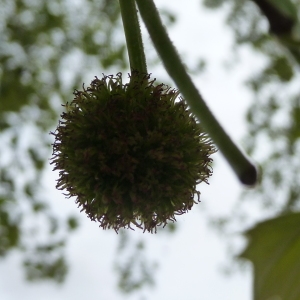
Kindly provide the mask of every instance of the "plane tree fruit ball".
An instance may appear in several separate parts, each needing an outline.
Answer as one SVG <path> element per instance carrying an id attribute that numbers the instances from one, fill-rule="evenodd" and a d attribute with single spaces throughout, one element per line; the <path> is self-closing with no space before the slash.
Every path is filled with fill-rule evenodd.
<path id="1" fill-rule="evenodd" d="M 155 84 L 148 74 L 142 75 L 134 71 L 129 77 L 129 83 L 124 84 L 121 72 L 114 76 L 105 76 L 101 79 L 95 77 L 90 86 L 81 91 L 75 90 L 73 102 L 66 104 L 57 128 L 53 133 L 55 137 L 51 162 L 54 166 L 54 170 L 60 170 L 56 188 L 64 190 L 67 197 L 75 197 L 78 205 L 88 216 L 91 220 L 100 222 L 100 227 L 106 229 L 113 228 L 117 233 L 120 228 L 132 228 L 133 225 L 146 231 L 156 232 L 158 226 L 165 225 L 170 221 L 175 221 L 175 216 L 183 214 L 192 208 L 193 204 L 199 202 L 200 192 L 195 188 L 199 183 L 207 181 L 212 172 L 210 155 L 216 151 L 211 141 L 195 117 L 177 91 L 163 84 Z"/>

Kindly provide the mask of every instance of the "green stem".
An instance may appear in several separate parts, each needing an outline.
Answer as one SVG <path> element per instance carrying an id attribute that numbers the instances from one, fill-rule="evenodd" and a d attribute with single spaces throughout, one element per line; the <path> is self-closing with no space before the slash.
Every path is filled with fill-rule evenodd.
<path id="1" fill-rule="evenodd" d="M 163 25 L 153 0 L 136 0 L 139 10 L 156 50 L 161 58 L 167 71 L 172 78 L 190 107 L 199 120 L 200 120 L 204 130 L 208 133 L 229 163 L 243 184 L 250 185 L 254 185 L 257 181 L 257 169 L 231 139 L 227 134 L 211 112 L 204 101 L 202 97 L 187 73 L 184 66 Z"/>
<path id="2" fill-rule="evenodd" d="M 128 51 L 129 59 L 131 70 L 136 70 L 142 73 L 147 73 L 147 68 L 145 55 L 144 50 L 139 22 L 137 12 L 136 5 L 134 0 L 119 0 L 122 18 L 124 28 L 127 47 Z"/>

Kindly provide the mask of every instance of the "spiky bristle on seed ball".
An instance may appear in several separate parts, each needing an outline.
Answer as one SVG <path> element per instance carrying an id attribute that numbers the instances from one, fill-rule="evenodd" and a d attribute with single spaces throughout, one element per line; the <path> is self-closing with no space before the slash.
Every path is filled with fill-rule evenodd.
<path id="1" fill-rule="evenodd" d="M 215 152 L 215 148 L 177 91 L 163 84 L 156 85 L 154 80 L 150 81 L 150 75 L 141 75 L 134 71 L 130 77 L 129 83 L 123 85 L 121 72 L 115 77 L 106 75 L 101 79 L 95 78 L 91 83 L 90 87 L 74 92 L 75 98 L 71 103 L 67 104 L 56 131 L 52 133 L 55 137 L 51 162 L 54 166 L 54 170 L 59 170 L 58 189 L 67 191 L 66 197 L 75 196 L 78 204 L 91 220 L 98 221 L 103 229 L 112 228 L 117 231 L 121 228 L 131 228 L 132 223 L 145 231 L 154 232 L 159 225 L 166 225 L 168 221 L 175 221 L 175 216 L 188 212 L 199 199 L 200 194 L 196 189 L 196 185 L 207 180 L 212 173 L 210 155 Z"/>

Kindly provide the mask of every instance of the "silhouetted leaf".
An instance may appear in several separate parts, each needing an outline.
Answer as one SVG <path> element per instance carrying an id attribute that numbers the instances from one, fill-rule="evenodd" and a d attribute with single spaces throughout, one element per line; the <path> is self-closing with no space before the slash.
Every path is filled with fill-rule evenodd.
<path id="1" fill-rule="evenodd" d="M 246 232 L 246 235 L 249 239 L 249 244 L 240 257 L 248 259 L 253 263 L 254 271 L 254 300 L 284 299 L 293 300 L 300 300 L 300 213 L 293 213 L 265 221 L 256 225 L 254 228 Z"/>

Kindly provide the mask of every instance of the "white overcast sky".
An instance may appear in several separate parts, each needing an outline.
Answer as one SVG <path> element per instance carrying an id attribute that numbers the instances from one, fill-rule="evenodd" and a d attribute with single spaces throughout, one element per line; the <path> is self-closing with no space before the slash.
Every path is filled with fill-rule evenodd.
<path id="1" fill-rule="evenodd" d="M 221 154 L 217 153 L 213 157 L 215 161 L 214 174 L 210 180 L 210 185 L 199 185 L 202 202 L 194 207 L 188 214 L 178 217 L 179 228 L 175 235 L 160 234 L 154 235 L 146 233 L 151 257 L 159 260 L 160 266 L 156 272 L 156 285 L 139 293 L 126 296 L 118 292 L 116 274 L 113 268 L 113 261 L 119 236 L 113 231 L 102 231 L 97 224 L 89 221 L 77 208 L 72 199 L 65 199 L 61 193 L 55 190 L 55 174 L 49 169 L 49 192 L 53 194 L 53 203 L 57 211 L 72 212 L 80 216 L 82 227 L 71 238 L 68 247 L 68 258 L 71 267 L 66 282 L 61 286 L 51 283 L 30 284 L 23 280 L 23 274 L 19 266 L 20 262 L 17 255 L 10 255 L 6 261 L 0 263 L 0 300 L 54 300 L 63 300 L 67 299 L 78 300 L 86 299 L 93 300 L 116 300 L 125 299 L 136 300 L 147 299 L 164 300 L 168 299 L 177 300 L 250 300 L 252 296 L 252 272 L 250 264 L 243 273 L 239 271 L 229 276 L 224 275 L 223 268 L 228 266 L 229 260 L 226 248 L 227 242 L 207 226 L 207 214 L 216 215 L 229 212 L 235 202 L 239 201 L 239 195 L 243 189 Z M 225 62 L 229 62 L 231 58 L 232 33 L 224 24 L 224 11 L 214 12 L 201 9 L 200 0 L 175 0 L 169 1 L 155 0 L 159 8 L 166 8 L 170 6 L 172 11 L 178 16 L 178 23 L 170 29 L 170 35 L 175 45 L 191 69 L 200 57 L 208 61 L 207 72 L 194 78 L 195 82 L 211 109 L 235 141 L 240 141 L 246 131 L 243 118 L 246 109 L 250 102 L 251 96 L 242 84 L 249 74 L 262 62 L 248 50 L 244 48 L 240 54 L 240 63 L 231 71 L 224 67 Z M 156 67 L 152 72 L 155 77 L 168 78 L 161 67 Z M 132 230 L 131 235 L 140 236 L 141 232 Z M 244 244 L 242 239 L 237 239 L 241 249 Z M 101 76 L 103 70 L 99 70 L 99 74 L 93 74 Z M 241 230 L 237 227 L 236 232 Z"/>

